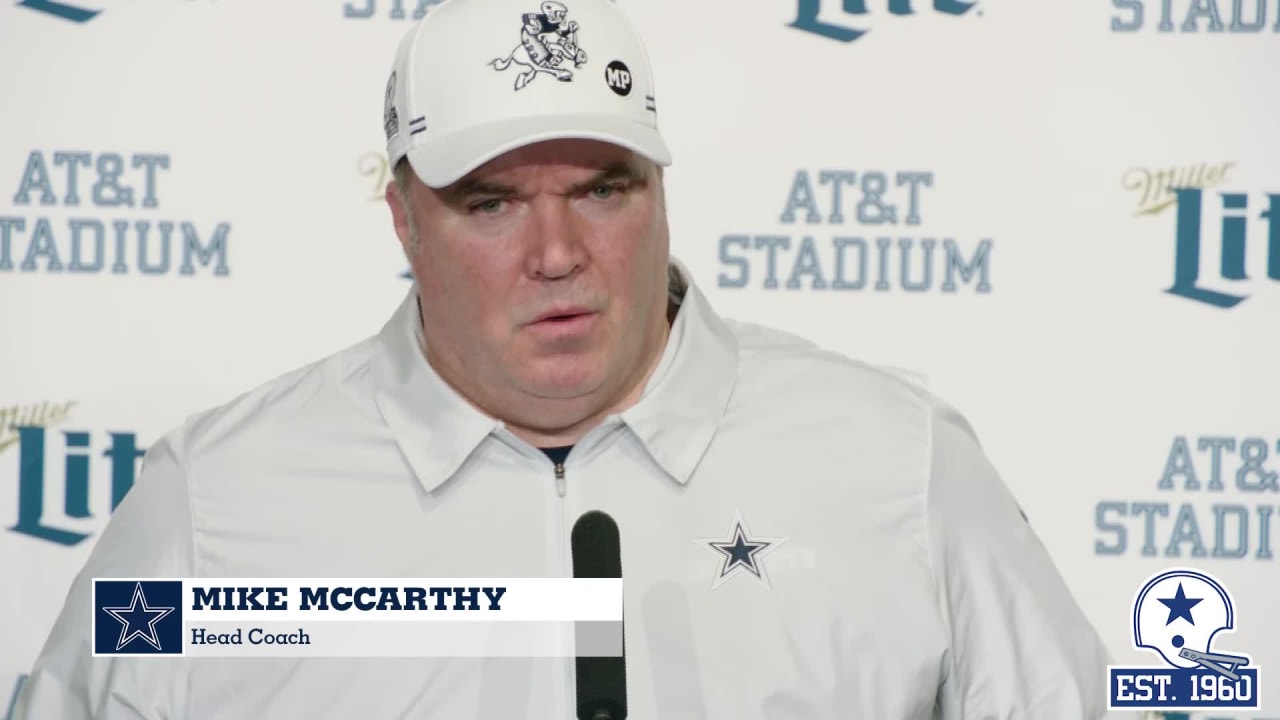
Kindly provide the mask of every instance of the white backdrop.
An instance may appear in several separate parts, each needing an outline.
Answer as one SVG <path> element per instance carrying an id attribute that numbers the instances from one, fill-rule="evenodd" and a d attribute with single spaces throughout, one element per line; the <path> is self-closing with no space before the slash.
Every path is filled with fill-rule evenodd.
<path id="1" fill-rule="evenodd" d="M 676 157 L 667 177 L 674 248 L 721 312 L 780 326 L 862 359 L 909 369 L 966 414 L 1088 613 L 1121 663 L 1150 664 L 1150 654 L 1130 647 L 1130 601 L 1145 577 L 1170 565 L 1190 564 L 1216 574 L 1235 594 L 1238 622 L 1229 644 L 1262 667 L 1263 717 L 1280 715 L 1280 622 L 1274 616 L 1280 543 L 1280 332 L 1280 38 L 1280 1 L 1177 0 L 1167 3 L 867 0 L 865 13 L 837 0 L 629 0 L 655 62 L 660 123 Z M 402 296 L 404 264 L 383 203 L 382 100 L 395 43 L 429 2 L 374 0 L 76 0 L 77 5 L 8 0 L 0 4 L 0 330 L 0 719 L 44 639 L 70 583 L 136 468 L 136 454 L 186 416 L 374 332 Z M 1199 288 L 1243 298 L 1228 308 L 1173 293 L 1179 232 L 1174 186 L 1203 187 L 1201 228 L 1183 227 L 1184 264 L 1199 258 Z"/>

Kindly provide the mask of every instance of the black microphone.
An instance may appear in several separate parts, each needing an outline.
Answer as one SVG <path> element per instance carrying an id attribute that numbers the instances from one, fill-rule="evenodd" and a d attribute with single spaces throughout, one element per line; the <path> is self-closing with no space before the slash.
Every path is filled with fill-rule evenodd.
<path id="1" fill-rule="evenodd" d="M 625 645 L 621 637 L 622 654 L 617 657 L 583 656 L 580 652 L 575 659 L 576 683 L 576 704 L 578 720 L 624 720 L 627 716 L 625 655 Z M 590 511 L 581 516 L 574 525 L 571 536 L 574 578 L 622 578 L 619 530 L 614 520 L 606 512 Z"/>

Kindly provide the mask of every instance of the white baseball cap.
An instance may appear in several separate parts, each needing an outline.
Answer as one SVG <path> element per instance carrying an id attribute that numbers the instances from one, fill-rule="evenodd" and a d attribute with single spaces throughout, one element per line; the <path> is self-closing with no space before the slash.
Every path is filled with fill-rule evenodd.
<path id="1" fill-rule="evenodd" d="M 663 166 L 671 164 L 670 153 L 658 130 L 652 71 L 647 51 L 634 26 L 612 0 L 447 0 L 431 9 L 402 39 L 386 88 L 384 119 L 388 157 L 392 167 L 405 155 L 422 181 L 430 187 L 445 187 L 491 159 L 525 144 L 557 138 L 586 138 L 610 142 L 632 150 Z"/>

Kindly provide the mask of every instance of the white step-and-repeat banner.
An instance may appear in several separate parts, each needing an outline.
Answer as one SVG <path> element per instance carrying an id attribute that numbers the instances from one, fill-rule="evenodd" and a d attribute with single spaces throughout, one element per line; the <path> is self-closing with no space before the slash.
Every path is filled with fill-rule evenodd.
<path id="1" fill-rule="evenodd" d="M 1280 150 L 1280 0 L 697 0 L 627 0 L 655 61 L 662 126 L 676 157 L 668 177 L 673 247 L 721 312 L 787 328 L 861 359 L 906 369 L 964 412 L 1119 663 L 1152 664 L 1149 652 L 1132 648 L 1132 599 L 1143 579 L 1166 567 L 1189 564 L 1218 576 L 1236 598 L 1236 625 L 1228 643 L 1262 669 L 1260 714 L 1217 712 L 1190 718 L 1280 717 Z M 404 293 L 406 269 L 381 194 L 388 177 L 380 125 L 386 76 L 399 36 L 437 2 L 410 0 L 2 0 L 0 13 L 0 517 L 0 719 L 4 717 L 95 538 L 135 478 L 142 452 L 182 418 L 376 331 Z"/>

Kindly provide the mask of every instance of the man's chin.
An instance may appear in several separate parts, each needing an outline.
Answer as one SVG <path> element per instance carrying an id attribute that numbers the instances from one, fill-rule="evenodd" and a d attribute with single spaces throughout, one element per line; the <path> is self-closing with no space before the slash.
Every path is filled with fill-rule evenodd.
<path id="1" fill-rule="evenodd" d="M 543 367 L 531 367 L 532 372 L 527 372 L 524 379 L 524 384 L 529 394 L 540 399 L 569 402 L 588 399 L 597 393 L 604 384 L 602 373 L 593 367 L 580 366 L 571 360 L 559 359 L 540 362 Z"/>
<path id="2" fill-rule="evenodd" d="M 580 382 L 576 383 L 554 382 L 533 382 L 528 384 L 529 394 L 541 400 L 556 402 L 569 403 L 588 400 L 594 396 L 599 388 L 599 383 Z"/>

